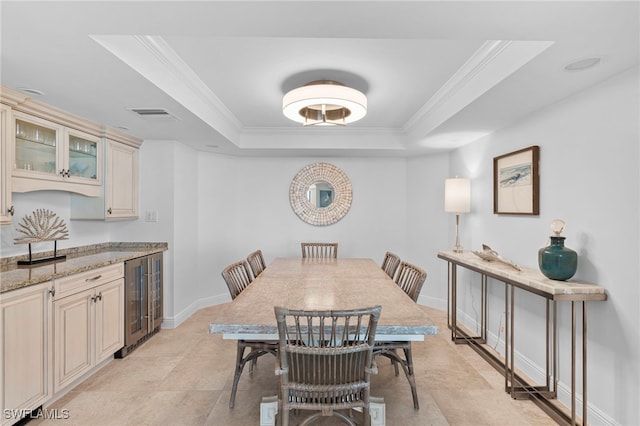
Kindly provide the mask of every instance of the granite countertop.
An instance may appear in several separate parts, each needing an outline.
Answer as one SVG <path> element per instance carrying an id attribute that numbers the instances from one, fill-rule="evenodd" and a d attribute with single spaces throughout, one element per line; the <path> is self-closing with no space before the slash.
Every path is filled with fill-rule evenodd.
<path id="1" fill-rule="evenodd" d="M 0 293 L 2 293 L 66 276 L 155 253 L 168 250 L 168 243 L 146 242 L 128 242 L 124 243 L 113 242 L 67 249 L 57 250 L 58 255 L 66 254 L 66 260 L 61 260 L 50 263 L 28 266 L 17 266 L 17 260 L 24 260 L 26 255 L 0 259 Z M 44 254 L 35 253 L 34 259 Z M 45 255 L 50 257 L 51 253 Z"/>

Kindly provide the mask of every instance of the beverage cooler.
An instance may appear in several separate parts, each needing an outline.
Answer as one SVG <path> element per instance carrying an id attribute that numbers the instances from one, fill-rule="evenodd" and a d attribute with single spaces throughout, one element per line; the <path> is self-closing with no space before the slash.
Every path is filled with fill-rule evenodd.
<path id="1" fill-rule="evenodd" d="M 122 358 L 159 331 L 163 318 L 163 299 L 162 295 L 163 283 L 162 273 L 163 269 L 163 252 L 125 261 L 125 346 L 115 354 L 116 358 Z"/>

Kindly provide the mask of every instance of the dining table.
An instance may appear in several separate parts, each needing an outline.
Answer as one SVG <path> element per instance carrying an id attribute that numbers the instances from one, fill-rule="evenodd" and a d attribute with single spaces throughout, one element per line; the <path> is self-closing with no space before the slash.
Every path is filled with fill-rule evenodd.
<path id="1" fill-rule="evenodd" d="M 376 341 L 423 341 L 425 336 L 437 334 L 438 328 L 423 309 L 417 304 L 389 277 L 372 258 L 337 258 L 323 259 L 301 258 L 275 258 L 255 280 L 233 300 L 225 304 L 210 324 L 209 332 L 213 334 L 222 334 L 223 339 L 238 340 L 278 340 L 278 333 L 274 307 L 279 306 L 291 309 L 314 310 L 346 310 L 380 305 L 382 309 L 376 332 Z"/>

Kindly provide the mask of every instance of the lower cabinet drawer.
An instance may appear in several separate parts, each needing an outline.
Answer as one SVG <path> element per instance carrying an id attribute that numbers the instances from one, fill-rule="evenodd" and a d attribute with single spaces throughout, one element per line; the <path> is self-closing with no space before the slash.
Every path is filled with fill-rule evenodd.
<path id="1" fill-rule="evenodd" d="M 57 300 L 75 293 L 101 285 L 124 277 L 124 262 L 94 269 L 79 273 L 66 277 L 55 279 L 54 284 L 55 291 L 54 300 Z"/>

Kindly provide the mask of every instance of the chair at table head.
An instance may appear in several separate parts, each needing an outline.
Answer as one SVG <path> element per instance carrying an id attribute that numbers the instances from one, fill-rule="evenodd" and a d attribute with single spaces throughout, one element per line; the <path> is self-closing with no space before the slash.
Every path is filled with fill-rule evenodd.
<path id="1" fill-rule="evenodd" d="M 400 257 L 390 252 L 386 252 L 381 267 L 390 278 L 393 279 L 401 261 Z"/>
<path id="2" fill-rule="evenodd" d="M 311 258 L 322 259 L 337 258 L 338 247 L 338 243 L 306 243 L 301 243 L 302 254 L 302 258 Z"/>
<path id="3" fill-rule="evenodd" d="M 255 278 L 256 278 L 266 269 L 266 265 L 261 249 L 253 252 L 248 255 L 247 260 Z"/>
<path id="4" fill-rule="evenodd" d="M 320 416 L 333 415 L 352 425 L 351 419 L 336 410 L 362 407 L 364 424 L 370 425 L 370 374 L 376 372 L 373 360 L 373 349 L 375 341 L 375 333 L 381 310 L 380 306 L 369 308 L 338 311 L 313 311 L 291 310 L 275 306 L 275 313 L 278 326 L 279 340 L 279 368 L 275 373 L 280 375 L 279 417 L 281 415 L 281 424 L 286 426 L 289 422 L 289 411 L 292 409 L 321 411 L 305 420 L 304 425 Z"/>

